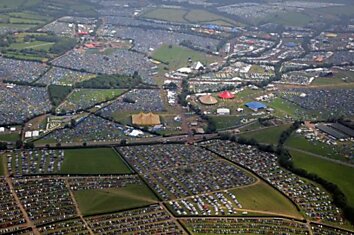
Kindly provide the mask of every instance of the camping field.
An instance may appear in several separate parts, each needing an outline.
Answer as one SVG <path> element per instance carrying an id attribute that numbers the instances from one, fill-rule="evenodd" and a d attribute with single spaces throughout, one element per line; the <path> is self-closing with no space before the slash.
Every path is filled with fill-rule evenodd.
<path id="1" fill-rule="evenodd" d="M 299 213 L 293 203 L 280 193 L 264 182 L 260 180 L 257 184 L 236 189 L 229 191 L 236 195 L 236 197 L 245 210 L 246 209 L 257 211 L 260 213 L 264 212 L 277 213 L 287 216 L 290 216 L 300 218 L 303 216 Z"/>
<path id="2" fill-rule="evenodd" d="M 4 166 L 3 157 L 4 156 L 0 155 L 0 176 L 3 176 L 4 174 Z"/>
<path id="3" fill-rule="evenodd" d="M 90 148 L 86 149 L 75 149 L 65 150 L 65 156 L 62 168 L 60 173 L 65 174 L 120 174 L 131 173 L 129 168 L 118 154 L 111 148 Z"/>
<path id="4" fill-rule="evenodd" d="M 354 167 L 347 166 L 329 161 L 324 159 L 319 158 L 296 151 L 290 151 L 295 167 L 303 169 L 309 172 L 309 173 L 313 173 L 328 181 L 333 183 L 337 185 L 342 191 L 345 194 L 348 201 L 351 206 L 354 207 L 354 186 L 353 188 L 354 180 Z"/>
<path id="5" fill-rule="evenodd" d="M 78 191 L 74 193 L 76 199 L 79 205 L 80 210 L 84 216 L 96 214 L 112 212 L 144 206 L 158 202 L 155 196 L 145 184 L 133 184 L 117 189 L 91 190 Z"/>

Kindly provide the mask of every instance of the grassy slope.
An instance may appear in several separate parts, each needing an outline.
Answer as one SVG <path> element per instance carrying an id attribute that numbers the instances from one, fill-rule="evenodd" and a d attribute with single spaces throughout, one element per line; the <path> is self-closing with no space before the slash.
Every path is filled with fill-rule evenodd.
<path id="1" fill-rule="evenodd" d="M 325 157 L 340 159 L 344 158 L 330 146 L 326 144 L 317 141 L 315 142 L 311 142 L 304 138 L 304 137 L 297 135 L 293 135 L 286 141 L 285 146 L 296 148 L 312 153 L 321 155 Z"/>
<path id="2" fill-rule="evenodd" d="M 351 167 L 342 165 L 322 159 L 318 158 L 295 151 L 290 151 L 293 159 L 294 164 L 296 167 L 304 169 L 310 173 L 314 173 L 323 178 L 337 185 L 343 192 L 345 194 L 350 205 L 354 207 L 354 169 Z"/>
<path id="3" fill-rule="evenodd" d="M 84 216 L 100 213 L 113 212 L 126 209 L 142 206 L 148 205 L 156 202 L 157 200 L 155 196 L 149 189 L 146 185 L 142 184 L 143 185 L 129 185 L 125 187 L 117 189 L 93 190 L 89 190 L 79 191 L 74 193 L 80 209 Z"/>
<path id="4" fill-rule="evenodd" d="M 258 130 L 247 133 L 243 134 L 241 134 L 241 138 L 242 137 L 249 139 L 253 138 L 259 142 L 262 143 L 268 144 L 272 144 L 276 145 L 282 132 L 288 128 L 290 126 L 288 125 L 285 125 L 281 126 L 271 127 L 264 129 Z"/>
<path id="5" fill-rule="evenodd" d="M 107 148 L 97 148 L 95 149 L 79 149 L 65 150 L 65 156 L 62 168 L 61 173 L 70 174 L 109 174 L 130 173 L 129 169 L 121 158 L 113 149 Z"/>
<path id="6" fill-rule="evenodd" d="M 188 58 L 190 58 L 194 61 L 199 61 L 205 64 L 209 63 L 213 61 L 216 61 L 216 58 L 212 56 L 186 48 L 178 46 L 174 46 L 171 48 L 168 47 L 168 45 L 163 45 L 163 46 L 156 50 L 152 57 L 157 60 L 161 61 L 165 63 L 169 63 L 169 67 L 172 69 L 175 69 L 186 66 L 188 62 Z"/>
<path id="7" fill-rule="evenodd" d="M 300 216 L 299 212 L 297 211 L 295 206 L 285 197 L 277 191 L 265 183 L 261 182 L 251 186 L 245 187 L 238 189 L 232 190 L 238 200 L 245 209 L 255 210 L 269 212 L 273 212 L 293 216 Z"/>

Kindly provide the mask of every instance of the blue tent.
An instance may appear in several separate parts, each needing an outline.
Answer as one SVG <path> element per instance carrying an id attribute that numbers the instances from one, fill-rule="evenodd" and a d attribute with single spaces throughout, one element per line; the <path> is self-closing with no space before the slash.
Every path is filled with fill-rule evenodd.
<path id="1" fill-rule="evenodd" d="M 244 105 L 254 111 L 257 111 L 261 109 L 265 109 L 268 107 L 264 104 L 259 102 L 251 102 L 247 103 Z"/>
<path id="2" fill-rule="evenodd" d="M 285 45 L 288 47 L 292 48 L 297 46 L 298 45 L 294 42 L 289 42 Z"/>

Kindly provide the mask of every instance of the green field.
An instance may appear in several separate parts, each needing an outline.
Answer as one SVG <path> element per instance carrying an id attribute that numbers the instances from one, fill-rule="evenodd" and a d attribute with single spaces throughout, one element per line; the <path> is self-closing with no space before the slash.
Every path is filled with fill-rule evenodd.
<path id="1" fill-rule="evenodd" d="M 91 190 L 87 190 L 74 192 L 75 197 L 79 205 L 80 210 L 84 216 L 97 214 L 100 213 L 116 212 L 116 211 L 128 209 L 147 205 L 152 204 L 157 202 L 157 198 L 155 196 L 145 184 L 138 185 L 134 184 L 117 189 Z"/>
<path id="2" fill-rule="evenodd" d="M 283 14 L 276 14 L 272 16 L 267 18 L 265 21 L 278 24 L 290 26 L 298 26 L 300 27 L 308 25 L 313 20 L 312 17 L 311 17 L 306 14 L 298 12 L 287 12 Z"/>
<path id="3" fill-rule="evenodd" d="M 278 144 L 279 138 L 282 132 L 289 128 L 289 125 L 281 125 L 283 126 L 278 126 L 266 128 L 258 130 L 256 130 L 243 134 L 239 135 L 242 137 L 249 139 L 255 139 L 257 142 L 262 143 L 276 145 Z"/>
<path id="4" fill-rule="evenodd" d="M 193 62 L 201 61 L 204 64 L 209 64 L 209 63 L 217 61 L 217 57 L 209 55 L 199 52 L 186 48 L 178 46 L 173 45 L 171 48 L 167 45 L 164 45 L 155 51 L 152 57 L 156 60 L 160 61 L 166 64 L 168 64 L 169 69 L 176 69 L 182 67 L 184 67 L 188 65 L 188 59 L 191 58 Z"/>
<path id="5" fill-rule="evenodd" d="M 176 22 L 186 22 L 185 18 L 184 20 L 184 15 L 188 13 L 188 11 L 183 9 L 177 9 L 161 8 L 157 8 L 147 12 L 142 16 L 145 18 L 149 18 L 153 19 L 169 21 Z"/>
<path id="6" fill-rule="evenodd" d="M 240 25 L 239 23 L 233 20 L 223 16 L 212 13 L 206 10 L 200 9 L 194 9 L 188 10 L 190 9 L 176 8 L 155 8 L 145 12 L 141 17 L 147 18 L 166 21 L 173 22 L 185 23 L 206 24 L 214 24 L 222 26 L 231 26 Z"/>
<path id="7" fill-rule="evenodd" d="M 289 216 L 292 216 L 300 218 L 301 216 L 293 203 L 280 193 L 262 181 L 254 185 L 243 187 L 238 189 L 230 190 L 230 192 L 234 193 L 237 199 L 241 204 L 244 209 L 259 211 L 261 213 L 262 211 L 267 212 L 277 213 Z"/>
<path id="8" fill-rule="evenodd" d="M 4 166 L 3 157 L 4 156 L 0 155 L 0 176 L 3 176 L 4 174 Z"/>
<path id="9" fill-rule="evenodd" d="M 305 138 L 302 136 L 295 134 L 294 134 L 286 141 L 285 146 L 297 149 L 300 149 L 311 153 L 320 155 L 326 157 L 343 160 L 344 157 L 340 152 L 338 148 L 335 148 L 324 143 L 322 143 L 318 141 L 310 141 Z"/>
<path id="10" fill-rule="evenodd" d="M 18 133 L 12 133 L 8 134 L 0 134 L 0 141 L 17 142 L 15 141 L 19 140 L 20 137 Z"/>
<path id="11" fill-rule="evenodd" d="M 302 108 L 281 98 L 278 98 L 278 97 L 274 99 L 269 103 L 269 107 L 273 108 L 275 111 L 275 115 L 282 117 L 288 116 L 289 117 L 300 117 L 300 112 L 302 109 Z"/>
<path id="12" fill-rule="evenodd" d="M 77 149 L 65 150 L 65 156 L 62 167 L 61 173 L 66 174 L 117 174 L 132 173 L 128 167 L 121 158 L 113 149 L 109 148 L 93 148 L 91 149 Z"/>
<path id="13" fill-rule="evenodd" d="M 238 116 L 233 116 L 229 115 L 231 116 L 209 116 L 215 123 L 217 131 L 218 130 L 220 130 L 234 127 L 240 124 L 240 120 L 243 118 Z"/>
<path id="14" fill-rule="evenodd" d="M 303 169 L 309 172 L 309 173 L 313 173 L 337 185 L 342 191 L 345 194 L 348 201 L 351 206 L 354 207 L 354 168 L 336 163 L 309 155 L 301 153 L 297 151 L 290 151 L 293 161 L 295 167 Z"/>
<path id="15" fill-rule="evenodd" d="M 122 94 L 125 90 L 121 89 L 78 89 L 70 95 L 67 99 L 69 102 L 76 103 L 80 102 L 82 99 L 94 101 L 97 103 L 103 102 L 104 101 L 109 100 Z"/>

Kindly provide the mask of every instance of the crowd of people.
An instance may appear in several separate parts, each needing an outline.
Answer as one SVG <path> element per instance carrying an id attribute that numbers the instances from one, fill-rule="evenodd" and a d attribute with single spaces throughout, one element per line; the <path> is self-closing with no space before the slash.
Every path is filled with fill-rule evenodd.
<path id="1" fill-rule="evenodd" d="M 44 140 L 53 140 L 58 143 L 70 143 L 74 141 L 79 142 L 86 142 L 93 141 L 97 142 L 102 141 L 116 141 L 122 139 L 125 135 L 126 127 L 119 124 L 115 123 L 94 115 L 91 115 L 79 121 L 74 127 L 68 128 L 59 129 L 52 132 L 42 138 Z"/>
<path id="2" fill-rule="evenodd" d="M 151 112 L 160 112 L 164 111 L 164 104 L 161 97 L 160 90 L 156 89 L 134 89 L 125 94 L 120 97 L 109 106 L 103 108 L 100 112 L 103 116 L 108 117 L 112 117 L 116 112 L 127 111 Z"/>
<path id="3" fill-rule="evenodd" d="M 7 168 L 10 175 L 18 176 L 25 175 L 44 174 L 48 174 L 60 172 L 64 159 L 64 150 L 31 150 L 29 151 L 16 151 L 8 155 L 7 162 Z"/>
<path id="4" fill-rule="evenodd" d="M 0 89 L 0 124 L 21 123 L 30 118 L 37 115 L 51 111 L 51 103 L 49 99 L 49 95 L 46 88 L 41 87 L 37 87 L 23 86 L 16 85 L 10 88 L 6 87 Z"/>
<path id="5" fill-rule="evenodd" d="M 78 82 L 85 80 L 93 76 L 92 74 L 75 71 L 58 67 L 53 67 L 43 75 L 36 83 L 50 85 L 48 84 L 63 85 L 73 85 Z"/>
<path id="6" fill-rule="evenodd" d="M 162 199 L 167 200 L 186 197 L 204 193 L 233 188 L 254 183 L 256 179 L 248 175 L 243 171 L 231 164 L 218 158 L 218 156 L 210 152 L 198 147 L 179 145 L 154 145 L 152 146 L 140 146 L 122 147 L 118 149 L 129 163 L 133 166 L 136 171 L 142 174 L 151 187 L 159 194 Z"/>
<path id="7" fill-rule="evenodd" d="M 317 114 L 322 117 L 341 116 L 350 116 L 354 115 L 354 97 L 351 89 L 341 88 L 335 89 L 337 88 L 317 88 L 313 89 L 303 88 L 293 88 L 281 93 L 281 97 L 285 99 L 298 105 L 304 109 Z"/>
<path id="8" fill-rule="evenodd" d="M 152 73 L 154 65 L 149 59 L 142 54 L 129 50 L 115 50 L 110 54 L 90 53 L 85 50 L 79 50 L 75 49 L 52 61 L 52 63 L 56 66 L 72 69 L 80 71 L 98 74 L 106 74 L 111 75 L 116 74 L 120 74 L 133 75 L 135 71 L 142 77 L 143 81 L 150 83 L 152 82 L 150 73 Z"/>
<path id="9" fill-rule="evenodd" d="M 342 218 L 339 210 L 332 202 L 331 196 L 329 194 L 313 184 L 305 181 L 298 176 L 284 169 L 279 166 L 277 156 L 271 153 L 259 151 L 256 147 L 246 145 L 242 145 L 229 141 L 210 141 L 205 143 L 205 146 L 209 149 L 222 155 L 230 160 L 239 164 L 251 170 L 289 197 L 293 201 L 297 203 L 307 216 L 317 219 L 334 222 L 342 222 Z"/>
<path id="10" fill-rule="evenodd" d="M 43 74 L 48 68 L 48 66 L 44 64 L 36 62 L 33 62 L 21 60 L 15 60 L 2 57 L 0 57 L 0 81 L 3 80 L 17 81 L 26 82 L 30 83 L 38 79 L 42 73 Z"/>
<path id="11" fill-rule="evenodd" d="M 115 31 L 114 36 L 125 39 L 132 39 L 134 42 L 134 49 L 142 52 L 147 53 L 153 50 L 157 49 L 164 44 L 169 45 L 178 45 L 184 42 L 188 42 L 190 46 L 197 48 L 204 51 L 212 52 L 216 52 L 219 40 L 206 37 L 203 37 L 190 34 L 176 32 L 157 29 L 147 29 L 132 27 L 118 26 L 120 27 L 113 27 L 112 30 Z"/>

